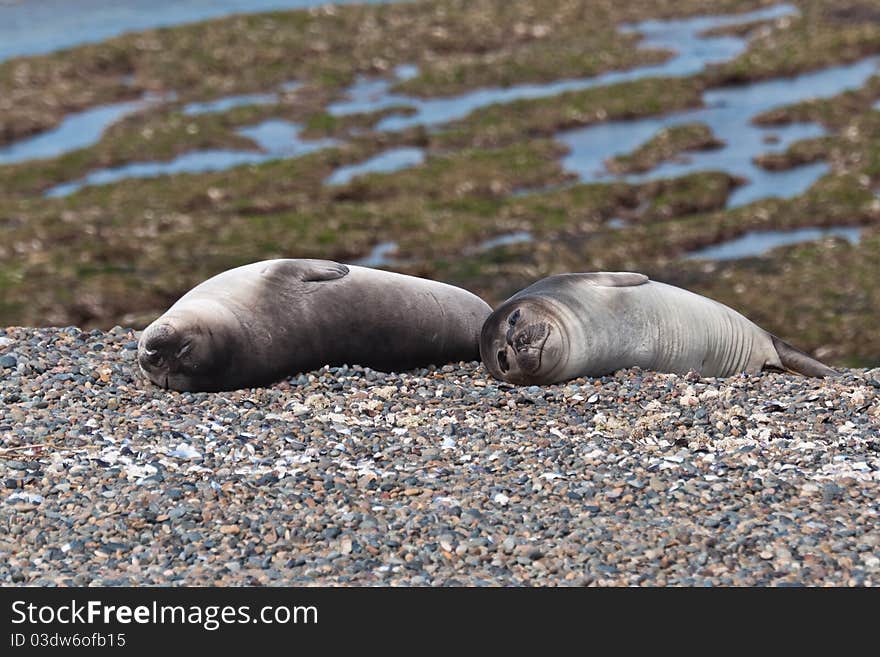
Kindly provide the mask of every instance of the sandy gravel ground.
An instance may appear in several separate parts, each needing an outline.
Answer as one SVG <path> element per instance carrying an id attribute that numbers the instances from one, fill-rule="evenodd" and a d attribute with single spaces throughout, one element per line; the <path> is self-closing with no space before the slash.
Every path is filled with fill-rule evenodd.
<path id="1" fill-rule="evenodd" d="M 877 585 L 880 581 L 880 400 L 880 370 L 849 370 L 838 379 L 821 381 L 776 374 L 716 380 L 629 370 L 610 377 L 541 388 L 516 388 L 493 381 L 477 362 L 391 375 L 355 368 L 325 369 L 263 389 L 216 394 L 181 394 L 152 387 L 134 371 L 134 332 L 0 328 L 0 583 L 63 585 L 329 585 Z"/>

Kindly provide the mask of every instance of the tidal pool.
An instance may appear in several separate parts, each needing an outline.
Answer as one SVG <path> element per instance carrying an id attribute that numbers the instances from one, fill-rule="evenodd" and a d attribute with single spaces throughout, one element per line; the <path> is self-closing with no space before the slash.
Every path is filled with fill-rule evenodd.
<path id="1" fill-rule="evenodd" d="M 0 165 L 20 163 L 31 160 L 57 157 L 71 151 L 91 146 L 99 141 L 106 128 L 113 123 L 153 103 L 160 102 L 158 97 L 147 96 L 143 99 L 100 106 L 66 116 L 56 128 L 4 146 L 0 146 Z"/>
<path id="2" fill-rule="evenodd" d="M 398 243 L 391 241 L 387 242 L 382 242 L 373 247 L 369 254 L 361 258 L 354 260 L 349 264 L 360 266 L 377 268 L 375 267 L 392 266 L 397 260 L 393 257 L 398 251 Z"/>
<path id="3" fill-rule="evenodd" d="M 687 254 L 686 259 L 715 260 L 731 260 L 762 255 L 778 247 L 813 241 L 831 236 L 837 236 L 845 239 L 852 244 L 857 244 L 861 237 L 862 228 L 854 227 L 832 227 L 828 228 L 805 228 L 782 231 L 750 231 L 739 237 L 729 241 L 715 245 Z"/>
<path id="4" fill-rule="evenodd" d="M 387 150 L 360 163 L 339 168 L 332 173 L 324 182 L 329 185 L 339 185 L 344 184 L 356 177 L 368 173 L 391 173 L 423 163 L 425 158 L 424 149 L 411 147 L 401 147 Z"/>
<path id="5" fill-rule="evenodd" d="M 793 197 L 803 192 L 828 170 L 827 164 L 820 162 L 781 171 L 768 171 L 754 164 L 754 158 L 764 153 L 782 152 L 797 140 L 822 136 L 826 133 L 820 125 L 800 123 L 781 126 L 764 127 L 751 123 L 754 117 L 767 110 L 813 98 L 827 98 L 862 86 L 876 71 L 879 58 L 871 57 L 849 65 L 834 67 L 789 78 L 781 78 L 740 86 L 715 89 L 703 93 L 704 107 L 657 117 L 625 121 L 613 121 L 561 133 L 556 137 L 571 151 L 563 160 L 564 168 L 573 172 L 584 182 L 604 182 L 622 180 L 635 183 L 684 175 L 698 171 L 721 171 L 747 179 L 747 183 L 733 192 L 728 201 L 728 207 L 736 207 L 766 197 Z M 720 149 L 687 153 L 685 161 L 669 161 L 643 174 L 615 175 L 608 172 L 604 162 L 615 156 L 629 153 L 664 128 L 692 122 L 704 122 L 725 145 Z M 773 144 L 766 143 L 765 138 L 772 133 L 777 139 Z"/>
<path id="6" fill-rule="evenodd" d="M 0 61 L 13 57 L 46 53 L 86 43 L 94 43 L 128 32 L 171 26 L 239 13 L 253 13 L 266 11 L 303 8 L 329 4 L 326 0 L 75 0 L 28 0 L 24 2 L 0 3 Z M 395 0 L 334 0 L 333 4 L 348 4 L 359 3 L 376 4 Z"/>
<path id="7" fill-rule="evenodd" d="M 766 171 L 755 165 L 753 159 L 761 154 L 784 151 L 793 142 L 826 134 L 817 124 L 797 124 L 767 128 L 751 124 L 754 116 L 769 109 L 815 97 L 829 97 L 860 86 L 876 71 L 877 57 L 794 77 L 705 91 L 703 108 L 637 120 L 608 122 L 557 134 L 557 139 L 571 149 L 562 164 L 585 182 L 625 181 L 636 182 L 679 176 L 698 171 L 723 171 L 746 180 L 729 198 L 728 207 L 735 207 L 771 196 L 792 197 L 802 193 L 829 169 L 827 163 L 819 162 L 783 171 Z M 747 13 L 672 20 L 653 20 L 620 26 L 620 30 L 642 34 L 639 47 L 671 49 L 675 54 L 663 63 L 581 79 L 481 89 L 456 96 L 424 99 L 390 92 L 395 82 L 411 78 L 419 72 L 413 65 L 396 66 L 393 79 L 358 78 L 342 101 L 329 105 L 328 111 L 337 115 L 370 112 L 403 105 L 413 110 L 413 115 L 390 115 L 377 123 L 377 130 L 395 131 L 418 124 L 436 128 L 488 105 L 549 96 L 563 92 L 658 76 L 686 76 L 701 72 L 707 65 L 727 61 L 744 51 L 747 40 L 733 36 L 705 36 L 706 29 L 792 15 L 798 11 L 792 5 L 782 4 Z M 261 144 L 263 152 L 218 150 L 189 153 L 169 163 L 139 163 L 92 173 L 84 179 L 56 187 L 48 195 L 64 195 L 90 184 L 104 184 L 128 177 L 141 177 L 186 172 L 213 171 L 285 157 L 294 157 L 337 142 L 329 140 L 302 142 L 294 135 L 282 135 L 278 146 Z M 718 150 L 691 153 L 639 175 L 611 175 L 605 167 L 606 159 L 632 151 L 665 127 L 696 121 L 705 122 L 726 145 Z M 374 172 L 394 172 L 423 163 L 425 155 L 421 148 L 393 148 L 356 165 L 340 168 L 327 179 L 328 184 L 343 184 L 358 175 Z M 277 93 L 234 96 L 184 107 L 187 114 L 219 111 L 247 104 L 275 102 Z M 53 140 L 48 132 L 42 148 L 47 149 Z M 771 145 L 765 141 L 769 133 L 778 139 Z"/>
<path id="8" fill-rule="evenodd" d="M 168 162 L 137 162 L 118 167 L 94 171 L 80 180 L 55 186 L 44 194 L 48 197 L 60 197 L 67 196 L 87 186 L 104 185 L 130 178 L 147 178 L 184 173 L 199 173 L 219 171 L 242 165 L 257 164 L 280 159 L 296 157 L 334 145 L 336 140 L 324 139 L 305 141 L 299 137 L 301 126 L 282 120 L 270 120 L 256 125 L 239 129 L 238 133 L 253 140 L 261 150 L 257 151 L 209 150 L 185 153 Z"/>
<path id="9" fill-rule="evenodd" d="M 791 78 L 782 78 L 741 86 L 709 90 L 704 95 L 705 108 L 638 120 L 609 122 L 557 134 L 557 138 L 571 150 L 562 163 L 585 183 L 623 180 L 638 182 L 684 175 L 698 171 L 720 170 L 747 180 L 729 198 L 727 207 L 735 207 L 772 196 L 789 198 L 801 194 L 830 169 L 826 163 L 818 162 L 784 171 L 767 171 L 754 164 L 754 159 L 761 154 L 783 151 L 796 141 L 825 135 L 822 126 L 802 123 L 764 129 L 751 123 L 753 118 L 763 111 L 814 97 L 828 97 L 862 86 L 876 70 L 877 58 L 869 58 L 851 65 L 836 67 Z M 709 65 L 728 61 L 746 50 L 747 39 L 734 36 L 705 36 L 705 30 L 792 15 L 798 11 L 791 5 L 783 4 L 744 14 L 694 17 L 680 20 L 653 20 L 621 26 L 620 30 L 642 34 L 641 48 L 671 49 L 675 54 L 664 63 L 611 72 L 590 78 L 477 90 L 452 97 L 421 99 L 391 92 L 396 80 L 359 78 L 349 91 L 345 99 L 328 107 L 336 115 L 371 112 L 401 106 L 412 108 L 413 114 L 385 116 L 375 128 L 394 132 L 417 124 L 435 128 L 491 104 L 545 96 L 620 82 L 660 76 L 685 76 L 699 73 Z M 632 151 L 665 127 L 695 121 L 705 122 L 726 145 L 721 149 L 695 153 L 663 164 L 644 174 L 613 176 L 605 168 L 606 159 Z M 765 142 L 770 133 L 777 137 L 774 144 Z M 402 79 L 398 68 L 396 79 Z"/>
<path id="10" fill-rule="evenodd" d="M 191 116 L 204 114 L 224 112 L 239 107 L 257 105 L 268 105 L 280 102 L 282 93 L 291 93 L 301 87 L 302 83 L 298 81 L 289 81 L 279 85 L 279 92 L 273 92 L 235 95 L 204 102 L 193 102 L 184 106 L 182 113 Z"/>
<path id="11" fill-rule="evenodd" d="M 504 234 L 485 240 L 478 245 L 477 252 L 485 252 L 499 247 L 531 242 L 533 238 L 532 234 L 527 231 L 518 231 L 512 233 Z"/>
<path id="12" fill-rule="evenodd" d="M 423 99 L 390 92 L 396 80 L 360 78 L 349 91 L 347 99 L 331 105 L 328 111 L 337 115 L 372 112 L 400 105 L 411 107 L 416 111 L 407 116 L 393 115 L 385 118 L 376 125 L 378 130 L 397 131 L 416 125 L 434 126 L 462 118 L 473 111 L 493 104 L 553 96 L 568 91 L 577 91 L 600 86 L 652 77 L 687 76 L 701 71 L 709 64 L 727 61 L 742 52 L 746 46 L 745 39 L 727 36 L 711 37 L 700 35 L 707 29 L 796 14 L 797 10 L 792 5 L 783 4 L 743 14 L 719 16 L 706 16 L 680 20 L 658 21 L 654 20 L 621 26 L 622 31 L 642 34 L 641 49 L 671 49 L 675 54 L 663 63 L 610 72 L 587 78 L 563 80 L 545 84 L 525 84 L 506 87 L 484 88 L 453 96 Z"/>

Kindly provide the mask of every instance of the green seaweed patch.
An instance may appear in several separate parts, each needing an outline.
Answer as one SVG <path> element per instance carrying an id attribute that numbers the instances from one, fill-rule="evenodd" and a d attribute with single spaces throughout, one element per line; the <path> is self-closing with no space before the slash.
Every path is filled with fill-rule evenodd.
<path id="1" fill-rule="evenodd" d="M 675 217 L 666 221 L 656 221 L 635 225 L 625 230 L 609 231 L 597 236 L 581 247 L 586 257 L 593 257 L 609 268 L 620 268 L 627 263 L 673 263 L 681 256 L 690 251 L 733 239 L 753 230 L 779 230 L 809 227 L 868 225 L 880 221 L 880 205 L 859 175 L 833 173 L 824 176 L 803 195 L 790 199 L 767 199 L 733 209 Z"/>
<path id="2" fill-rule="evenodd" d="M 520 24 L 514 26 L 515 40 L 520 41 L 515 47 L 451 56 L 425 62 L 415 77 L 399 83 L 394 87 L 394 92 L 423 97 L 455 94 L 480 87 L 507 87 L 517 84 L 546 82 L 555 80 L 593 77 L 614 70 L 622 70 L 650 64 L 658 64 L 672 56 L 670 51 L 641 49 L 637 48 L 638 36 L 612 28 L 584 30 L 585 23 L 551 26 L 541 21 L 530 25 Z"/>
<path id="3" fill-rule="evenodd" d="M 835 139 L 828 137 L 822 137 L 813 139 L 801 140 L 792 144 L 783 152 L 765 153 L 754 158 L 754 163 L 764 169 L 770 171 L 780 171 L 792 169 L 796 167 L 828 159 L 835 144 Z"/>
<path id="4" fill-rule="evenodd" d="M 508 69 L 517 68 L 517 51 L 524 47 L 536 65 L 521 61 L 515 74 L 558 79 L 554 58 L 559 56 L 562 75 L 587 76 L 591 71 L 624 68 L 652 55 L 627 47 L 632 37 L 614 32 L 615 25 L 647 17 L 691 15 L 705 10 L 702 0 L 685 0 L 662 6 L 642 0 L 621 0 L 611 5 L 550 0 L 480 0 L 428 0 L 417 3 L 369 4 L 234 16 L 129 34 L 41 56 L 17 58 L 0 63 L 0 83 L 5 101 L 0 107 L 0 144 L 57 126 L 65 114 L 114 101 L 137 98 L 146 91 L 176 93 L 181 101 L 210 100 L 234 94 L 261 92 L 294 79 L 331 95 L 338 94 L 360 74 L 389 75 L 396 64 L 414 64 L 426 70 L 441 60 L 461 69 L 474 59 L 476 74 L 463 76 L 457 84 L 462 91 L 469 85 L 500 84 L 514 77 Z M 752 8 L 760 3 L 746 0 L 724 0 L 714 8 L 720 12 Z M 450 91 L 450 83 L 438 77 L 436 90 L 423 81 L 422 92 Z"/>
<path id="5" fill-rule="evenodd" d="M 710 87 L 738 84 L 779 77 L 791 76 L 840 64 L 851 63 L 870 55 L 880 52 L 880 24 L 873 22 L 854 23 L 827 21 L 825 11 L 835 3 L 805 1 L 798 3 L 802 16 L 782 18 L 774 22 L 771 29 L 760 33 L 750 41 L 748 49 L 731 61 L 710 66 L 701 76 Z"/>
<path id="6" fill-rule="evenodd" d="M 491 305 L 495 307 L 511 296 L 544 276 L 544 269 L 538 264 L 539 252 L 546 250 L 549 242 L 538 241 L 533 243 L 510 245 L 483 253 L 468 255 L 461 257 L 440 257 L 428 263 L 413 265 L 403 269 L 406 273 L 427 277 L 433 277 L 467 289 L 477 294 Z"/>
<path id="7" fill-rule="evenodd" d="M 769 30 L 775 25 L 784 29 L 785 24 L 791 18 L 785 16 L 774 19 L 766 20 L 756 20 L 720 26 L 704 30 L 699 33 L 699 38 L 714 38 L 727 36 L 743 38 L 751 38 L 761 31 L 765 32 Z"/>
<path id="8" fill-rule="evenodd" d="M 159 106 L 134 114 L 110 126 L 95 145 L 50 159 L 25 162 L 19 164 L 0 166 L 0 194 L 23 196 L 40 193 L 57 184 L 81 178 L 92 170 L 121 166 L 134 161 L 169 161 L 186 153 L 201 150 L 221 149 L 258 151 L 258 145 L 254 141 L 240 134 L 238 130 L 270 119 L 301 120 L 307 116 L 308 108 L 295 104 L 281 102 L 272 104 L 241 106 L 221 112 L 187 115 L 177 107 Z M 361 135 L 353 140 L 359 144 L 372 140 L 380 144 L 425 142 L 417 129 L 393 135 Z M 382 118 L 387 113 L 383 112 L 345 117 L 337 124 L 341 133 Z M 300 136 L 306 140 L 329 136 L 318 130 L 304 130 Z"/>
<path id="9" fill-rule="evenodd" d="M 873 105 L 880 96 L 880 76 L 873 75 L 860 89 L 850 90 L 830 98 L 813 99 L 763 112 L 753 119 L 753 123 L 764 126 L 785 125 L 798 122 L 817 122 L 833 130 L 840 130 L 850 123 L 854 117 L 871 111 Z"/>
<path id="10" fill-rule="evenodd" d="M 429 199 L 456 199 L 468 196 L 481 196 L 500 197 L 522 188 L 537 188 L 567 180 L 558 160 L 565 148 L 551 140 L 533 140 L 496 149 L 468 149 L 442 154 L 429 154 L 424 164 L 393 173 L 373 173 L 360 176 L 335 190 L 334 195 L 337 200 L 367 202 L 406 195 Z"/>
<path id="11" fill-rule="evenodd" d="M 335 115 L 325 111 L 314 113 L 306 118 L 301 136 L 305 138 L 319 138 L 332 137 L 339 138 L 348 137 L 353 133 L 372 130 L 377 123 L 389 116 L 413 116 L 417 110 L 412 106 L 401 104 L 381 109 L 377 111 L 342 115 Z"/>
<path id="12" fill-rule="evenodd" d="M 622 183 L 605 184 L 578 184 L 560 189 L 534 193 L 509 200 L 507 212 L 518 229 L 526 229 L 537 235 L 547 234 L 564 229 L 580 233 L 593 233 L 609 220 L 629 210 L 634 211 L 642 201 L 638 186 Z"/>
<path id="13" fill-rule="evenodd" d="M 81 178 L 93 170 L 120 166 L 134 161 L 169 161 L 187 152 L 212 149 L 258 150 L 257 145 L 251 140 L 233 131 L 232 127 L 221 118 L 213 115 L 186 116 L 178 112 L 160 115 L 153 114 L 140 120 L 127 120 L 111 126 L 94 146 L 64 154 L 54 159 L 32 161 L 0 167 L 0 193 L 22 195 L 41 193 L 53 185 Z"/>
<path id="14" fill-rule="evenodd" d="M 617 156 L 606 161 L 606 165 L 609 171 L 618 174 L 644 173 L 667 161 L 674 160 L 683 162 L 686 158 L 685 153 L 689 151 L 703 151 L 717 149 L 723 146 L 724 142 L 716 138 L 706 123 L 694 122 L 670 126 L 662 129 L 649 140 L 629 154 Z"/>
<path id="15" fill-rule="evenodd" d="M 744 183 L 743 179 L 731 176 L 727 173 L 708 171 L 695 173 L 673 179 L 663 179 L 646 183 L 643 188 L 643 193 L 648 199 L 644 207 L 640 207 L 638 212 L 626 215 L 627 219 L 637 222 L 655 222 L 673 218 L 719 210 L 725 207 L 730 194 L 734 189 Z"/>
<path id="16" fill-rule="evenodd" d="M 420 263 L 413 271 L 442 278 L 477 291 L 493 303 L 499 302 L 517 290 L 539 278 L 568 271 L 588 271 L 602 269 L 639 269 L 639 260 L 629 254 L 639 252 L 633 247 L 654 233 L 639 226 L 618 230 L 607 227 L 608 219 L 624 216 L 640 216 L 656 197 L 681 195 L 685 196 L 708 184 L 725 189 L 729 183 L 725 173 L 700 174 L 640 185 L 622 183 L 604 184 L 584 184 L 508 199 L 499 210 L 494 223 L 494 235 L 518 231 L 529 231 L 533 239 L 527 243 L 505 245 L 487 252 L 459 251 L 454 258 L 444 254 Z M 716 208 L 724 204 L 725 193 L 708 205 Z M 656 232 L 662 242 L 664 231 Z M 662 243 L 656 249 L 663 252 Z M 655 219 L 663 225 L 670 223 Z"/>
<path id="17" fill-rule="evenodd" d="M 876 330 L 876 309 L 880 299 L 880 289 L 876 284 L 877 262 L 880 257 L 880 232 L 875 228 L 864 229 L 862 239 L 856 246 L 840 238 L 829 238 L 779 249 L 764 257 L 717 263 L 682 263 L 657 274 L 672 282 L 709 296 L 738 310 L 769 331 L 833 365 L 845 367 L 871 367 L 880 362 L 880 337 Z"/>
<path id="18" fill-rule="evenodd" d="M 433 143 L 440 148 L 450 148 L 471 146 L 490 147 L 511 143 L 521 139 L 522 135 L 537 136 L 550 136 L 562 130 L 589 125 L 609 120 L 633 119 L 702 106 L 702 84 L 694 78 L 647 78 L 617 84 L 564 93 L 551 97 L 515 101 L 511 103 L 496 104 L 476 110 L 463 119 L 449 124 L 448 128 L 434 136 Z"/>

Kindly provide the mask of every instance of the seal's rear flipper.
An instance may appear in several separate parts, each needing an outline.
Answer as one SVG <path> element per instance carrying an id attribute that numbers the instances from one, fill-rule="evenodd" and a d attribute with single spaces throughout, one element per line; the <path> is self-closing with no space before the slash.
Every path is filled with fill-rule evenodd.
<path id="1" fill-rule="evenodd" d="M 773 345 L 779 357 L 780 362 L 784 370 L 807 376 L 817 377 L 836 376 L 838 372 L 813 358 L 804 352 L 794 347 L 776 336 L 771 334 Z"/>

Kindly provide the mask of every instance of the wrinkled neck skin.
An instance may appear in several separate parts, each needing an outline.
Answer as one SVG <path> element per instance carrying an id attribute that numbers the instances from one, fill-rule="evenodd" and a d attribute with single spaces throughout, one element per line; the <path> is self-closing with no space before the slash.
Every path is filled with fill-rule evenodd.
<path id="1" fill-rule="evenodd" d="M 655 338 L 653 330 L 647 332 L 642 324 L 633 321 L 632 296 L 639 288 L 612 288 L 590 285 L 581 285 L 564 292 L 560 291 L 556 297 L 542 295 L 541 299 L 553 307 L 567 330 L 569 341 L 565 356 L 565 365 L 555 372 L 554 383 L 582 377 L 599 377 L 615 372 L 625 363 L 627 367 L 637 366 L 646 369 L 651 369 L 655 359 Z"/>

